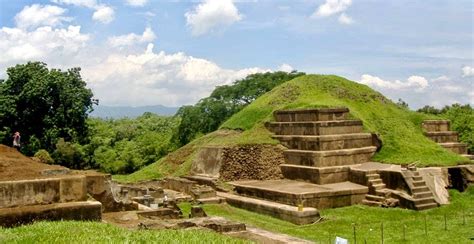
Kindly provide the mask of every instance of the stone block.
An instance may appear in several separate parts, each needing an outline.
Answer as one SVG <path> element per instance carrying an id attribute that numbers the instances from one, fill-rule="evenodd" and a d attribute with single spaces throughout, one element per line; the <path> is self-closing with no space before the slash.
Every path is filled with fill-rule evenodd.
<path id="1" fill-rule="evenodd" d="M 14 227 L 19 225 L 26 224 L 36 221 L 46 220 L 50 221 L 59 220 L 69 220 L 92 221 L 101 221 L 101 203 L 94 201 L 86 201 L 84 202 L 52 203 L 54 204 L 40 205 L 24 206 L 12 208 L 6 208 L 0 209 L 0 226 L 5 227 Z"/>
<path id="2" fill-rule="evenodd" d="M 327 184 L 340 182 L 349 181 L 349 175 L 350 171 L 349 167 L 345 166 L 340 166 L 320 168 L 316 167 L 295 165 L 287 164 L 280 165 L 282 173 L 286 179 L 297 180 L 301 180 L 306 181 L 317 184 Z"/>
<path id="3" fill-rule="evenodd" d="M 369 161 L 376 151 L 376 147 L 365 147 L 363 148 L 347 149 L 328 151 L 317 151 L 295 150 L 288 150 L 284 151 L 285 160 L 287 164 L 301 165 L 308 166 L 321 167 L 340 166 L 357 164 L 364 163 Z"/>
<path id="4" fill-rule="evenodd" d="M 345 120 L 341 121 L 334 121 L 312 122 L 269 122 L 265 124 L 268 129 L 272 132 L 278 135 L 330 135 L 341 134 L 362 133 L 363 131 L 362 122 L 358 120 Z"/>
<path id="5" fill-rule="evenodd" d="M 84 176 L 70 176 L 72 177 L 65 178 L 61 178 L 60 183 L 60 202 L 83 201 L 87 200 L 87 192 L 86 177 Z"/>
<path id="6" fill-rule="evenodd" d="M 323 108 L 321 109 L 308 109 L 286 110 L 281 110 L 273 112 L 276 121 L 283 122 L 292 122 L 315 121 L 323 121 L 344 120 L 348 118 L 349 108 Z"/>
<path id="7" fill-rule="evenodd" d="M 56 203 L 60 201 L 60 179 L 38 179 L 36 180 L 7 181 L 0 182 L 0 208 L 5 208 L 10 207 L 31 205 L 44 204 Z"/>

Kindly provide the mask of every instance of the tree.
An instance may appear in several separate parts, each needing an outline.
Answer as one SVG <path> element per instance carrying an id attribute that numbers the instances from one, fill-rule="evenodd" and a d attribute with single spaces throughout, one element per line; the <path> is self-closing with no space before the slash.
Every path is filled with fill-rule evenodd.
<path id="1" fill-rule="evenodd" d="M 65 141 L 84 142 L 87 137 L 87 127 L 86 120 L 92 109 L 93 104 L 98 104 L 97 100 L 92 99 L 93 95 L 92 91 L 86 87 L 86 82 L 81 79 L 80 68 L 73 68 L 63 72 L 59 69 L 48 69 L 46 63 L 36 62 L 29 62 L 25 64 L 21 64 L 7 69 L 7 80 L 0 80 L 0 140 L 6 144 L 10 144 L 10 137 L 14 131 L 20 131 L 22 135 L 23 152 L 30 155 L 42 148 L 52 153 L 59 138 L 64 138 Z M 30 139 L 34 139 L 34 143 L 29 143 Z"/>
<path id="2" fill-rule="evenodd" d="M 249 75 L 245 78 L 237 81 L 230 85 L 217 86 L 210 96 L 202 99 L 196 104 L 192 106 L 187 105 L 180 108 L 176 115 L 181 117 L 181 122 L 172 140 L 178 142 L 178 146 L 184 145 L 199 136 L 216 130 L 226 120 L 252 102 L 260 96 L 281 84 L 304 74 L 300 72 L 294 71 L 289 73 L 280 71 L 276 72 L 258 73 Z"/>

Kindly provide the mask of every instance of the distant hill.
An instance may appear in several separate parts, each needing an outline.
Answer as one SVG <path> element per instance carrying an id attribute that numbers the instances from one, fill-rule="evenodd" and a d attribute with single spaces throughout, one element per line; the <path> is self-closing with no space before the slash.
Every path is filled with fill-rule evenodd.
<path id="1" fill-rule="evenodd" d="M 108 106 L 100 105 L 95 107 L 93 112 L 89 115 L 92 117 L 107 118 L 122 118 L 126 117 L 130 118 L 134 118 L 142 115 L 143 113 L 148 112 L 154 113 L 159 115 L 170 116 L 174 115 L 177 111 L 179 107 L 168 107 L 160 105 L 148 106 L 131 107 L 127 106 Z"/>

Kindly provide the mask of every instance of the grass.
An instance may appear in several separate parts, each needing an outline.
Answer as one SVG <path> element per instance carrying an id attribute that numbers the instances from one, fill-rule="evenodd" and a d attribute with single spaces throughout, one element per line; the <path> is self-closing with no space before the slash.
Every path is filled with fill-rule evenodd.
<path id="1" fill-rule="evenodd" d="M 124 182 L 133 182 L 141 180 L 156 179 L 169 175 L 182 175 L 188 173 L 198 149 L 203 146 L 230 146 L 250 144 L 275 144 L 279 142 L 271 138 L 271 133 L 264 127 L 264 123 L 273 120 L 272 111 L 283 109 L 333 107 L 348 107 L 352 118 L 363 120 L 365 131 L 378 134 L 382 140 L 383 144 L 381 151 L 375 154 L 374 161 L 396 164 L 411 163 L 416 162 L 420 167 L 427 166 L 445 166 L 470 163 L 467 159 L 444 149 L 423 135 L 421 124 L 423 120 L 438 118 L 434 116 L 415 112 L 398 106 L 381 94 L 364 85 L 356 83 L 335 75 L 305 75 L 284 83 L 262 96 L 226 121 L 219 130 L 199 138 L 156 162 L 130 175 L 124 176 L 113 176 L 116 180 Z"/>
<path id="2" fill-rule="evenodd" d="M 417 162 L 419 166 L 438 166 L 455 165 L 461 163 L 469 163 L 466 159 L 444 149 L 423 135 L 421 124 L 423 120 L 437 118 L 431 115 L 421 114 L 398 106 L 379 93 L 364 85 L 353 82 L 338 76 L 328 75 L 307 75 L 296 78 L 277 87 L 270 92 L 264 95 L 225 122 L 220 128 L 244 130 L 245 137 L 238 139 L 239 144 L 253 143 L 253 138 L 258 138 L 261 142 L 274 143 L 267 130 L 261 130 L 264 122 L 273 120 L 272 112 L 280 109 L 334 107 L 349 107 L 352 117 L 363 120 L 365 131 L 379 134 L 383 142 L 383 148 L 372 158 L 376 161 L 399 164 Z M 237 139 L 231 138 L 228 143 L 233 144 Z"/>
<path id="3" fill-rule="evenodd" d="M 31 225 L 8 229 L 4 229 L 0 228 L 0 243 L 246 243 L 246 241 L 221 235 L 211 231 L 201 230 L 162 230 L 158 231 L 154 230 L 127 230 L 108 224 L 97 222 L 58 221 L 60 222 L 38 222 Z"/>
<path id="4" fill-rule="evenodd" d="M 471 186 L 466 192 L 460 193 L 454 190 L 450 190 L 451 204 L 426 211 L 416 211 L 397 208 L 380 208 L 357 205 L 342 208 L 321 210 L 321 215 L 324 219 L 321 223 L 300 226 L 268 216 L 255 213 L 225 205 L 203 205 L 207 215 L 222 216 L 232 220 L 243 222 L 260 228 L 322 243 L 329 243 L 329 239 L 334 240 L 336 235 L 348 239 L 353 244 L 353 229 L 355 225 L 357 243 L 381 243 L 381 224 L 383 223 L 385 243 L 473 243 L 468 238 L 474 238 L 474 187 Z M 189 204 L 181 204 L 183 212 L 189 211 Z M 447 219 L 447 230 L 445 230 L 445 224 L 444 220 L 445 214 Z M 425 216 L 427 221 L 427 236 L 425 232 Z M 405 225 L 405 238 L 402 236 Z"/>

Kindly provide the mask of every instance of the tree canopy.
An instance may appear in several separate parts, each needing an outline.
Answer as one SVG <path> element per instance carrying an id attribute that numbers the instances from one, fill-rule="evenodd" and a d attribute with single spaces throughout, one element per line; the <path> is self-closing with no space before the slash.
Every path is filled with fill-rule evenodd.
<path id="1" fill-rule="evenodd" d="M 198 103 L 192 106 L 183 106 L 178 110 L 177 115 L 181 117 L 181 122 L 173 138 L 180 146 L 184 145 L 199 136 L 213 131 L 219 128 L 222 123 L 236 113 L 262 95 L 277 86 L 285 82 L 305 74 L 305 73 L 294 71 L 289 73 L 280 71 L 276 72 L 258 73 L 249 75 L 245 78 L 236 81 L 230 85 L 217 86 L 209 97 L 201 99 Z"/>
<path id="2" fill-rule="evenodd" d="M 69 141 L 83 142 L 87 139 L 88 130 L 86 122 L 89 113 L 98 101 L 93 99 L 93 92 L 86 87 L 86 83 L 80 75 L 80 68 L 74 68 L 63 71 L 59 69 L 48 69 L 46 64 L 41 62 L 30 62 L 7 68 L 7 80 L 0 80 L 0 140 L 7 145 L 11 144 L 11 136 L 16 130 L 21 133 L 23 145 L 23 152 L 30 155 L 41 148 L 52 151 L 60 138 Z"/>

